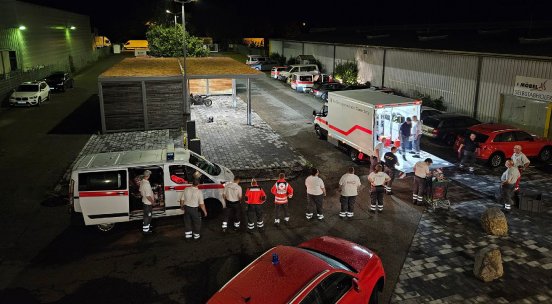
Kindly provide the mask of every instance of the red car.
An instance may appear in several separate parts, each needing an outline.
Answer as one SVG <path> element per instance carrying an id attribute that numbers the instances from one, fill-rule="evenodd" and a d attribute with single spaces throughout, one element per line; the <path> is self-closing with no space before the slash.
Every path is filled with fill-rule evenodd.
<path id="1" fill-rule="evenodd" d="M 478 124 L 467 129 L 467 134 L 476 133 L 476 141 L 480 143 L 480 148 L 476 154 L 478 159 L 488 162 L 491 167 L 497 167 L 503 164 L 506 159 L 511 157 L 513 153 L 513 149 L 515 145 L 520 145 L 524 154 L 528 157 L 535 157 L 544 162 L 550 161 L 552 157 L 552 141 L 535 136 L 521 129 L 506 125 L 489 123 L 485 124 Z M 464 136 L 458 136 L 454 146 L 456 151 L 464 140 Z"/>
<path id="2" fill-rule="evenodd" d="M 380 258 L 370 250 L 349 241 L 329 236 L 324 236 L 302 243 L 298 247 L 282 246 L 277 246 L 267 251 L 240 272 L 226 284 L 209 300 L 208 304 L 246 303 L 251 304 L 291 303 L 295 304 L 328 303 L 367 303 L 374 304 L 378 303 L 378 297 L 384 286 L 385 274 Z"/>

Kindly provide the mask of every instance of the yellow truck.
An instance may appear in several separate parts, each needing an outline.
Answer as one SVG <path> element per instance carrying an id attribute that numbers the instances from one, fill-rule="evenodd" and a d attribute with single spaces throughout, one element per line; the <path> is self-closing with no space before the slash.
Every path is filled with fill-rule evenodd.
<path id="1" fill-rule="evenodd" d="M 95 44 L 96 48 L 111 47 L 111 45 L 112 45 L 110 41 L 107 37 L 103 36 L 96 36 L 95 39 Z"/>
<path id="2" fill-rule="evenodd" d="M 124 50 L 147 50 L 148 48 L 148 41 L 146 40 L 128 40 L 124 45 Z"/>

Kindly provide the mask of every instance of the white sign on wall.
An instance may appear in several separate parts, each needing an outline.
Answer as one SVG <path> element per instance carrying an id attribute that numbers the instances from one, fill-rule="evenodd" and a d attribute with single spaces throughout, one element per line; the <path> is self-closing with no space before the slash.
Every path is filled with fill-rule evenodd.
<path id="1" fill-rule="evenodd" d="M 516 76 L 515 83 L 514 91 L 514 95 L 543 101 L 548 101 L 552 102 L 552 80 L 546 79 L 535 78 L 522 76 Z"/>

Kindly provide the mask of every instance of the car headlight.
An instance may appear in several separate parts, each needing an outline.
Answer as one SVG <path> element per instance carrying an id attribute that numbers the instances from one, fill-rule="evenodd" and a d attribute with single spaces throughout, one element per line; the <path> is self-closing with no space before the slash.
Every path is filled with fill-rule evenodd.
<path id="1" fill-rule="evenodd" d="M 38 97 L 36 96 L 32 96 L 28 98 L 32 99 L 36 99 Z"/>

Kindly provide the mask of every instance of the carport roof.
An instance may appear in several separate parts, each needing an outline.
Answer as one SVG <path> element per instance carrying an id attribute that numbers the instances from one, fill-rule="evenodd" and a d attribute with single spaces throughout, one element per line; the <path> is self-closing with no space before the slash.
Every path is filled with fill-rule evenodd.
<path id="1" fill-rule="evenodd" d="M 179 78 L 183 76 L 182 68 L 180 63 L 183 58 L 167 58 L 139 57 L 137 58 L 126 58 L 103 73 L 99 76 L 99 80 L 115 80 L 127 81 L 149 79 L 162 79 Z M 265 74 L 246 65 L 228 57 L 193 57 L 186 59 L 188 79 L 210 79 L 233 78 L 256 78 L 261 77 Z"/>

